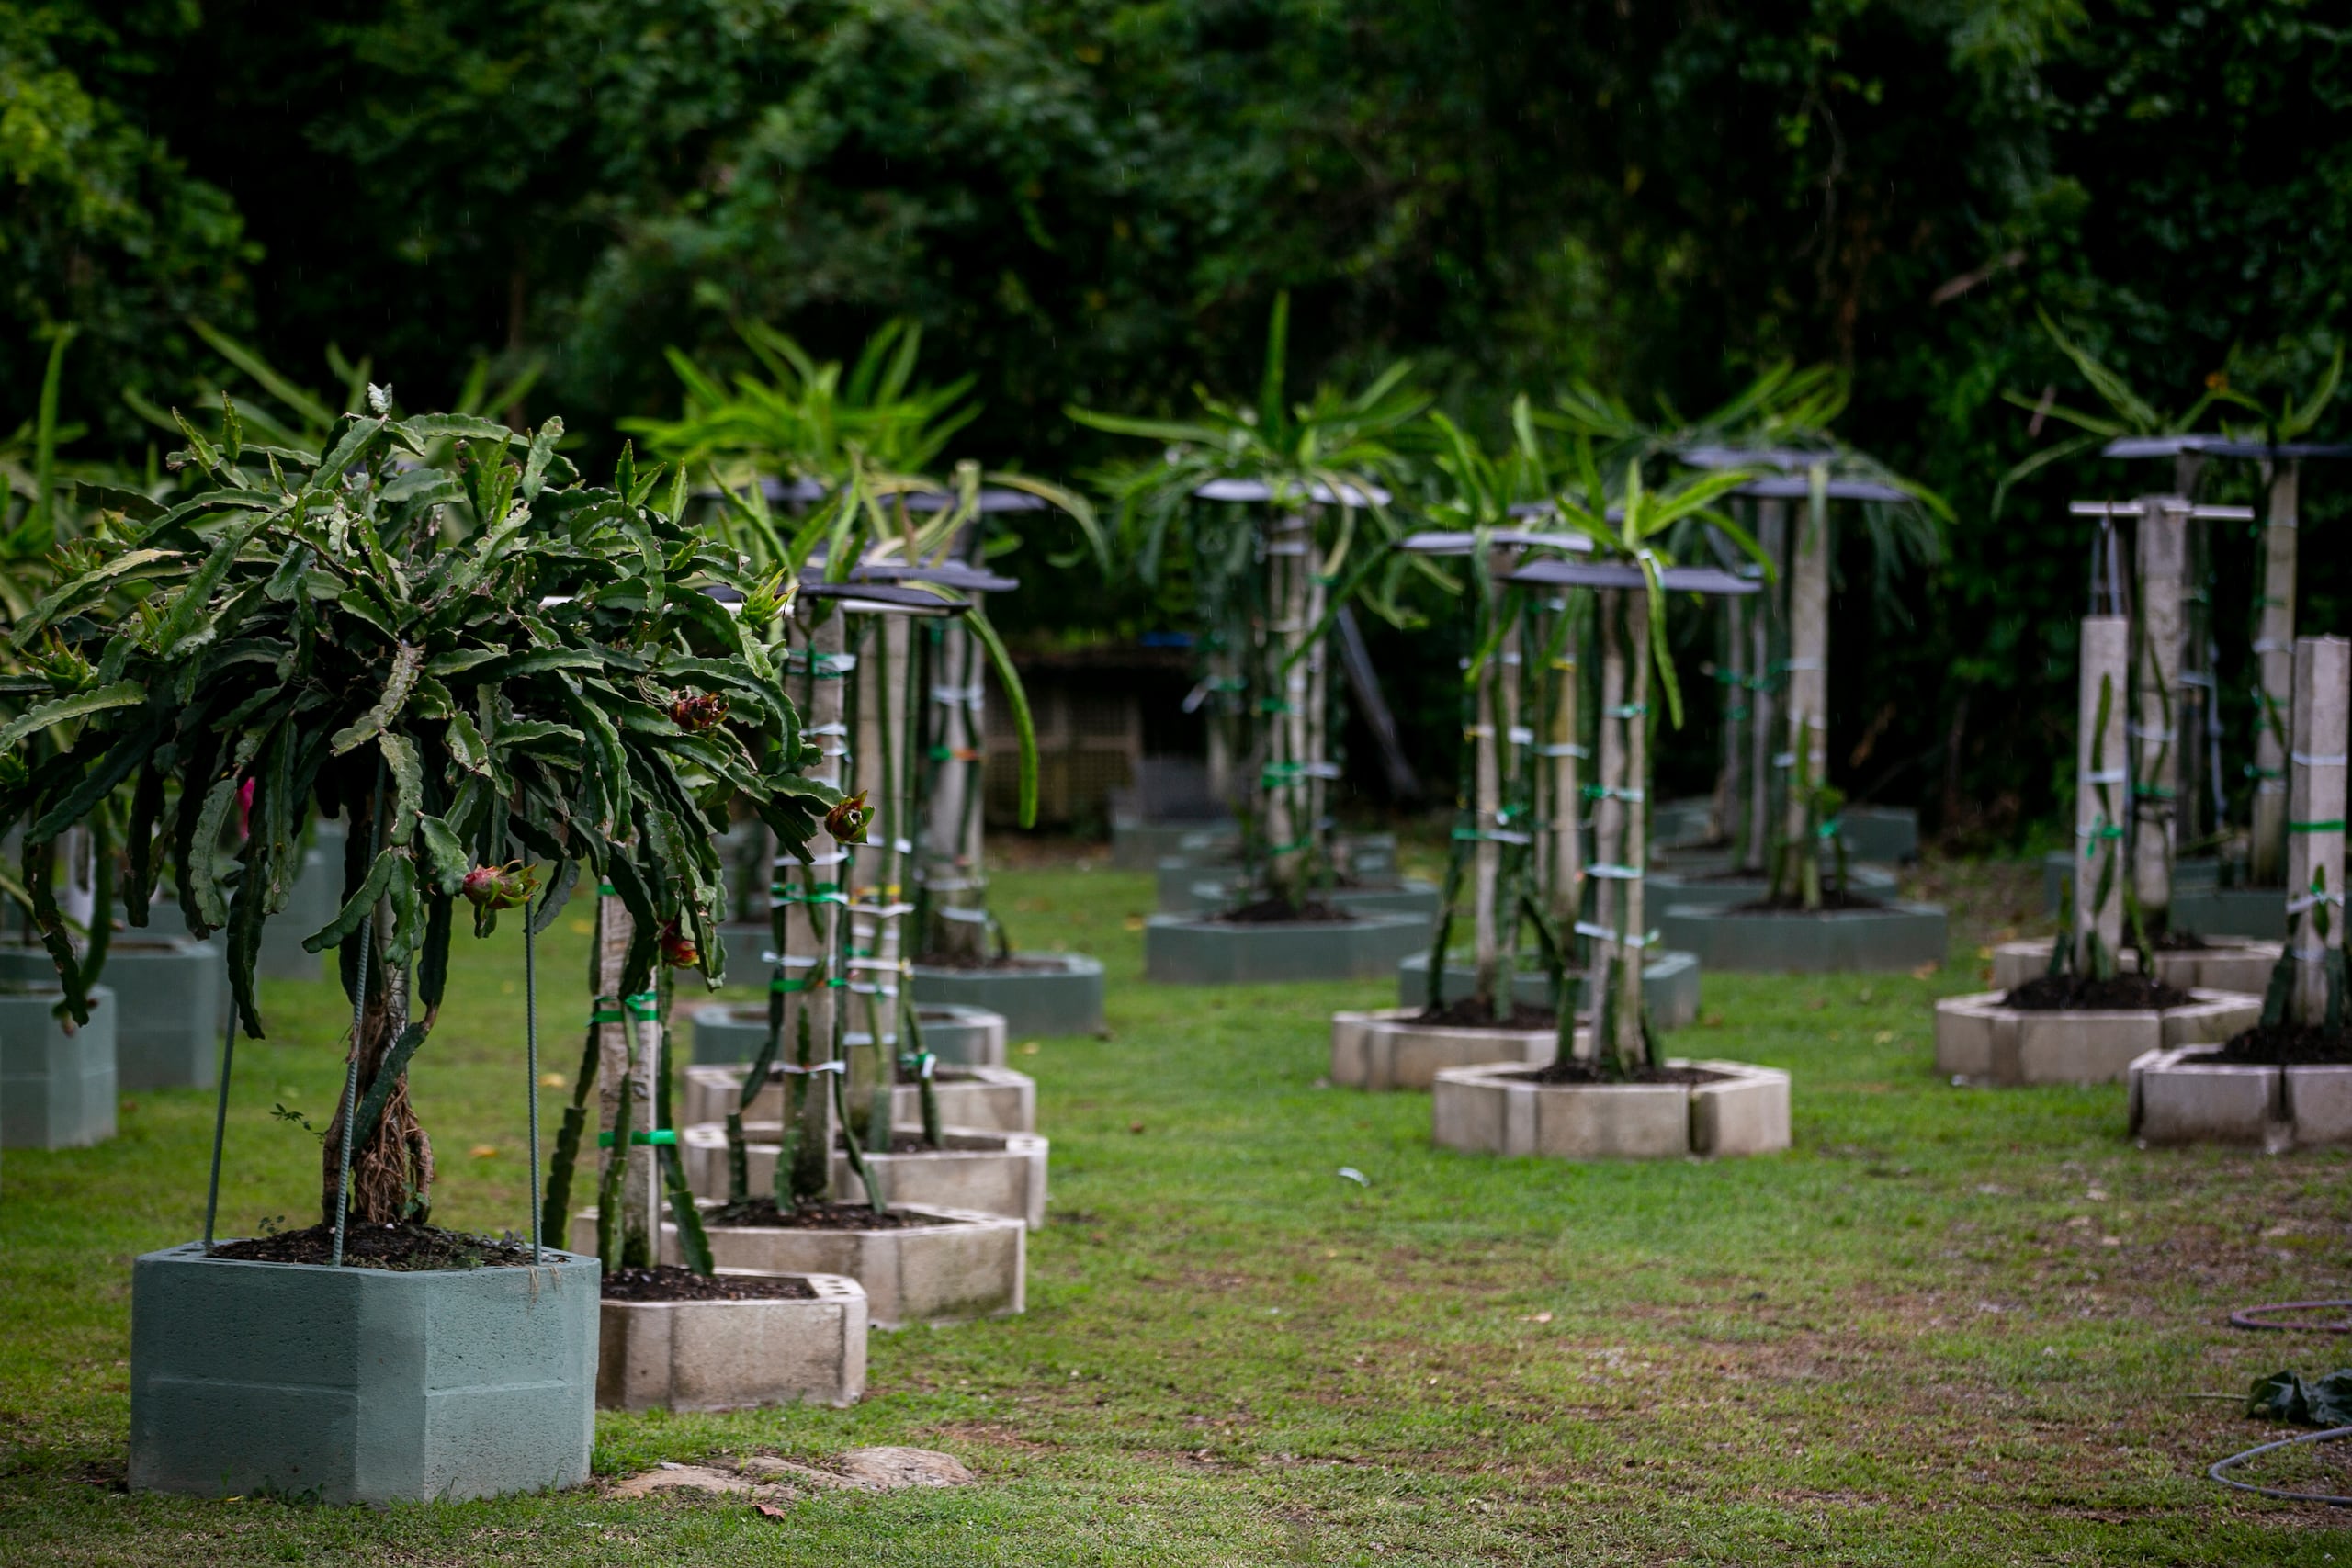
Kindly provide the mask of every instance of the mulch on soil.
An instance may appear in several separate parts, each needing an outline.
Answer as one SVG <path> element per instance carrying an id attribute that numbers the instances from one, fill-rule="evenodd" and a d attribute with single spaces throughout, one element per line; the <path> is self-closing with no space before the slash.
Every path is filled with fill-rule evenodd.
<path id="1" fill-rule="evenodd" d="M 2199 1059 L 2243 1065 L 2278 1066 L 2352 1064 L 2352 1032 L 2331 1032 L 2307 1025 L 2284 1024 L 2273 1027 L 2256 1026 L 2234 1035 L 2215 1052 Z"/>
<path id="2" fill-rule="evenodd" d="M 603 1276 L 602 1298 L 615 1301 L 644 1303 L 814 1299 L 816 1293 L 805 1280 L 793 1277 L 764 1277 L 732 1275 L 703 1276 L 679 1266 L 665 1265 L 655 1268 L 626 1268 Z"/>
<path id="3" fill-rule="evenodd" d="M 2194 999 L 2189 993 L 2141 974 L 2120 974 L 2106 979 L 2073 975 L 2038 976 L 2012 989 L 2002 999 L 2001 1006 L 2027 1011 L 2158 1010 L 2187 1006 Z"/>
<path id="4" fill-rule="evenodd" d="M 949 1223 L 932 1217 L 889 1210 L 877 1213 L 865 1203 L 838 1202 L 805 1204 L 780 1211 L 772 1198 L 758 1198 L 706 1212 L 707 1224 L 772 1229 L 827 1231 L 886 1230 Z"/>
<path id="5" fill-rule="evenodd" d="M 376 1224 L 351 1223 L 346 1225 L 343 1265 L 398 1271 L 424 1271 L 532 1265 L 530 1246 L 413 1223 Z M 333 1260 L 333 1227 L 324 1224 L 218 1245 L 211 1256 L 231 1260 L 327 1265 Z"/>

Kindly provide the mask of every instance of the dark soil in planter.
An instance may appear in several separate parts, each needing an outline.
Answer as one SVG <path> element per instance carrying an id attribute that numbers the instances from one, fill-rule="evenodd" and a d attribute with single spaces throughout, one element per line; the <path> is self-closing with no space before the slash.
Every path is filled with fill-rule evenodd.
<path id="1" fill-rule="evenodd" d="M 1265 898 L 1246 906 L 1212 916 L 1212 919 L 1220 923 L 1248 924 L 1317 923 L 1345 923 L 1356 919 L 1351 912 L 1319 901 L 1311 900 L 1304 904 L 1294 904 L 1279 898 Z"/>
<path id="2" fill-rule="evenodd" d="M 1684 876 L 1682 880 L 1692 883 L 1766 883 L 1767 877 L 1761 870 L 1726 867 Z"/>
<path id="3" fill-rule="evenodd" d="M 804 1279 L 794 1278 L 699 1275 L 681 1266 L 666 1265 L 656 1268 L 624 1269 L 603 1276 L 602 1295 L 605 1300 L 639 1303 L 781 1300 L 811 1300 L 816 1293 Z"/>
<path id="4" fill-rule="evenodd" d="M 1694 1086 L 1724 1079 L 1725 1075 L 1703 1069 L 1686 1067 L 1644 1067 L 1620 1078 L 1605 1075 L 1591 1062 L 1581 1060 L 1559 1060 L 1547 1066 L 1514 1076 L 1525 1081 L 1547 1085 L 1589 1085 L 1620 1084 Z"/>
<path id="5" fill-rule="evenodd" d="M 759 1198 L 705 1211 L 706 1224 L 755 1228 L 829 1231 L 887 1230 L 949 1223 L 928 1216 L 910 1214 L 894 1210 L 877 1213 L 867 1203 L 832 1202 L 805 1204 L 780 1212 L 772 1198 Z"/>
<path id="6" fill-rule="evenodd" d="M 2201 935 L 2192 931 L 2179 930 L 2166 931 L 2151 942 L 2150 946 L 2154 952 L 2199 952 L 2211 950 L 2212 945 Z"/>
<path id="7" fill-rule="evenodd" d="M 2300 1065 L 2352 1065 L 2352 1032 L 2331 1033 L 2311 1026 L 2283 1024 L 2273 1028 L 2258 1025 L 2236 1034 L 2216 1051 L 2194 1060 L 2238 1065 L 2282 1066 Z"/>
<path id="8" fill-rule="evenodd" d="M 1017 953 L 976 956 L 955 954 L 931 953 L 916 957 L 913 962 L 917 966 L 967 972 L 1062 972 L 1066 966 L 1059 959 L 1026 956 Z"/>
<path id="9" fill-rule="evenodd" d="M 920 1132 L 895 1128 L 888 1150 L 875 1148 L 871 1144 L 861 1144 L 861 1148 L 867 1154 L 886 1153 L 893 1156 L 983 1152 L 993 1151 L 957 1147 L 944 1144 L 935 1146 L 924 1141 Z M 846 1154 L 846 1144 L 837 1144 L 835 1151 Z"/>
<path id="10" fill-rule="evenodd" d="M 2010 990 L 1999 1005 L 2025 1011 L 2158 1010 L 2188 1006 L 2195 998 L 2188 992 L 2139 974 L 2120 974 L 2105 980 L 2075 975 L 2040 976 Z"/>
<path id="11" fill-rule="evenodd" d="M 1755 915 L 1806 916 L 1832 912 L 1883 909 L 1886 906 L 1884 901 L 1869 896 L 1844 890 L 1824 889 L 1820 906 L 1814 909 L 1806 909 L 1800 896 L 1786 894 L 1735 906 L 1724 911 L 1729 914 Z"/>
<path id="12" fill-rule="evenodd" d="M 1514 1002 L 1503 1016 L 1498 1017 L 1495 1010 L 1472 994 L 1454 998 L 1442 1007 L 1430 1006 L 1412 1019 L 1411 1022 L 1451 1028 L 1526 1031 L 1556 1027 L 1556 1015 L 1549 1010 L 1523 1002 Z"/>
<path id="13" fill-rule="evenodd" d="M 381 1224 L 356 1223 L 346 1224 L 344 1266 L 401 1271 L 424 1271 L 532 1265 L 534 1258 L 528 1245 L 409 1223 Z M 211 1256 L 223 1259 L 329 1266 L 333 1257 L 333 1226 L 322 1225 L 218 1245 Z"/>

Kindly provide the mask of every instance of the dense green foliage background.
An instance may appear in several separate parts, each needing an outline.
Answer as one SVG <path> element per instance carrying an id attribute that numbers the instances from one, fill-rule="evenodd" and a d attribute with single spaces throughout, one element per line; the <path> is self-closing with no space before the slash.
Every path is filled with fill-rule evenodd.
<path id="1" fill-rule="evenodd" d="M 1544 396 L 1571 375 L 1697 408 L 1782 356 L 1849 367 L 1858 395 L 1841 433 L 1947 494 L 1962 520 L 1937 581 L 1908 585 L 1909 625 L 1844 597 L 1833 682 L 1840 781 L 1867 795 L 1919 801 L 1949 829 L 2011 835 L 2049 810 L 2071 720 L 2070 669 L 2085 552 L 2062 502 L 2154 486 L 2154 474 L 2092 462 L 2063 468 L 1990 513 L 1995 481 L 2039 440 L 2002 389 L 2089 401 L 2033 321 L 2038 302 L 2164 404 L 2186 405 L 2213 373 L 2269 392 L 2310 382 L 2346 323 L 2341 254 L 2352 234 L 2352 81 L 2340 13 L 2294 0 L 1765 0 L 1735 6 L 1612 0 L 365 0 L 0 1 L 0 427 L 29 412 L 46 325 L 80 322 L 66 406 L 94 428 L 83 449 L 136 451 L 148 436 L 117 389 L 185 400 L 209 372 L 186 315 L 212 319 L 313 378 L 324 344 L 371 353 L 415 407 L 449 396 L 478 353 L 548 361 L 530 404 L 592 432 L 677 404 L 664 344 L 729 361 L 732 313 L 766 316 L 833 355 L 901 311 L 930 327 L 933 367 L 974 369 L 988 405 L 971 455 L 1067 474 L 1105 455 L 1060 406 L 1181 410 L 1193 380 L 1246 387 L 1272 293 L 1294 290 L 1299 378 L 1351 375 L 1407 354 L 1461 417 L 1490 425 L 1518 389 Z M 2224 677 L 2243 689 L 2245 540 L 2217 540 Z M 2307 547 L 2307 623 L 2344 629 L 2344 552 Z M 2322 472 L 2305 484 L 2315 545 L 2341 520 L 2344 480 Z M 1390 643 L 1406 707 L 1447 714 Z M 2216 473 L 2208 494 L 2251 493 L 2245 471 Z M 1132 607 L 1092 594 L 1079 613 L 1117 616 Z"/>

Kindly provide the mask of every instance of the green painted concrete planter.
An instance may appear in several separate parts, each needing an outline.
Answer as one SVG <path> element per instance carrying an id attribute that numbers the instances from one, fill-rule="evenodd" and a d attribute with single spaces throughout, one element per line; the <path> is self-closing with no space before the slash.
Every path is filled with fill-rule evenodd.
<path id="1" fill-rule="evenodd" d="M 920 1004 L 966 1007 L 996 1014 L 1003 1018 L 1008 1039 L 1099 1034 L 1103 1031 L 1103 970 L 1100 961 L 1080 954 L 1017 953 L 1013 956 L 1020 968 L 963 969 L 915 964 L 911 970 L 913 993 Z"/>
<path id="2" fill-rule="evenodd" d="M 1375 979 L 1389 976 L 1403 958 L 1429 941 L 1429 921 L 1419 916 L 1375 913 L 1343 922 L 1238 923 L 1170 913 L 1149 917 L 1145 932 L 1146 976 L 1150 980 L 1179 984 L 1258 983 L 1352 978 Z"/>
<path id="3" fill-rule="evenodd" d="M 1769 891 L 1769 881 L 1763 877 L 1730 879 L 1711 878 L 1704 867 L 1685 871 L 1652 873 L 1645 877 L 1645 908 L 1656 909 L 1679 905 L 1732 906 L 1762 900 Z M 1883 899 L 1889 897 L 1897 886 L 1894 873 L 1875 866 L 1849 865 L 1849 886 L 1857 894 Z"/>
<path id="4" fill-rule="evenodd" d="M 213 1085 L 227 1002 L 222 954 L 218 946 L 184 938 L 154 937 L 143 932 L 120 932 L 113 937 L 103 973 L 118 1009 L 114 1022 L 117 1085 L 122 1090 Z M 0 946 L 0 984 L 54 985 L 55 969 L 45 949 Z"/>
<path id="5" fill-rule="evenodd" d="M 2214 887 L 2177 891 L 2172 905 L 2172 927 L 2205 935 L 2242 937 L 2281 942 L 2287 935 L 2284 908 L 2286 895 L 2284 888 Z"/>
<path id="6" fill-rule="evenodd" d="M 1693 953 L 1709 972 L 1768 972 L 1905 971 L 1944 961 L 1948 944 L 1946 916 L 1940 908 L 1923 904 L 1892 903 L 1871 909 L 1826 911 L 1817 914 L 1736 914 L 1721 907 L 1687 904 L 1668 906 L 1657 927 L 1668 948 Z"/>
<path id="7" fill-rule="evenodd" d="M 1871 805 L 1847 806 L 1839 814 L 1840 836 L 1851 859 L 1889 863 L 1905 863 L 1918 858 L 1917 814 L 1914 808 Z"/>
<path id="8" fill-rule="evenodd" d="M 117 998 L 112 987 L 93 987 L 90 1022 L 71 1033 L 51 1010 L 63 992 L 53 985 L 0 992 L 0 1147 L 44 1149 L 84 1146 L 107 1141 L 116 1134 L 117 1065 L 116 1049 Z"/>
<path id="9" fill-rule="evenodd" d="M 1158 906 L 1160 913 L 1213 914 L 1240 903 L 1244 893 L 1238 876 L 1186 868 L 1171 862 L 1163 862 L 1159 875 Z M 1353 886 L 1335 888 L 1327 898 L 1335 907 L 1361 913 L 1402 913 L 1434 921 L 1440 910 L 1441 892 L 1437 886 L 1424 879 L 1400 879 L 1393 885 Z"/>
<path id="10" fill-rule="evenodd" d="M 1644 967 L 1644 991 L 1653 1024 L 1661 1029 L 1681 1028 L 1695 1021 L 1699 1010 L 1701 965 L 1694 954 L 1663 950 L 1650 958 Z M 1399 1006 L 1426 1007 L 1429 998 L 1428 954 L 1425 949 L 1407 957 L 1397 966 Z M 1548 974 L 1522 970 L 1516 976 L 1515 998 L 1520 1003 L 1547 1009 L 1557 1006 Z M 1468 964 L 1449 963 L 1445 972 L 1448 998 L 1468 995 L 1476 976 Z"/>
<path id="11" fill-rule="evenodd" d="M 944 1064 L 961 1066 L 1001 1066 L 1005 1059 L 1007 1026 L 1002 1017 L 982 1009 L 944 1004 L 920 1004 L 916 1010 L 924 1046 Z M 764 1004 L 705 1003 L 692 1009 L 692 1062 L 698 1065 L 744 1064 L 755 1060 L 767 1037 L 767 1010 Z"/>
<path id="12" fill-rule="evenodd" d="M 338 1504 L 473 1498 L 580 1484 L 588 1479 L 597 1374 L 600 1268 L 595 1258 L 550 1250 L 545 1266 L 413 1271 L 214 1260 L 192 1243 L 138 1258 L 132 1274 L 130 1488 L 217 1496 L 274 1491 Z"/>
<path id="13" fill-rule="evenodd" d="M 1114 818 L 1112 829 L 1113 867 L 1120 870 L 1148 871 L 1165 858 L 1176 855 L 1209 856 L 1231 851 L 1238 842 L 1239 827 L 1229 818 L 1163 821 Z"/>
<path id="14" fill-rule="evenodd" d="M 1713 803 L 1711 797 L 1701 796 L 1657 803 L 1651 809 L 1648 826 L 1654 842 L 1666 846 L 1700 842 L 1707 836 Z"/>

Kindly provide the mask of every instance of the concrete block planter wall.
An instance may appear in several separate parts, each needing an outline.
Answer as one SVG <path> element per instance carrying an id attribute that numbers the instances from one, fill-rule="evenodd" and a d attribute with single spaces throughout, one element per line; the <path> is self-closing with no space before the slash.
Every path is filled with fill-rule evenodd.
<path id="1" fill-rule="evenodd" d="M 1936 1004 L 1935 1043 L 1937 1071 L 1958 1077 L 2004 1086 L 2037 1084 L 2093 1084 L 2123 1081 L 2135 1059 L 2164 1047 L 2219 1043 L 2260 1021 L 2261 998 L 2257 996 L 2197 990 L 2191 1004 L 2172 1010 L 2030 1011 L 2000 1006 L 2003 991 L 1942 998 Z"/>
<path id="2" fill-rule="evenodd" d="M 1728 1061 L 1674 1061 L 1668 1064 L 1722 1075 L 1704 1084 L 1548 1085 L 1532 1081 L 1524 1066 L 1497 1065 L 1440 1070 L 1432 1084 L 1433 1137 L 1440 1146 L 1508 1156 L 1535 1155 L 1571 1160 L 1747 1155 L 1783 1151 L 1790 1145 L 1790 1078 L 1785 1072 Z"/>
<path id="3" fill-rule="evenodd" d="M 706 1224 L 714 1259 L 718 1268 L 774 1272 L 840 1275 L 854 1280 L 866 1292 L 869 1325 L 888 1330 L 922 1323 L 936 1325 L 1022 1314 L 1025 1305 L 1025 1224 L 1017 1220 L 961 1211 L 898 1204 L 892 1212 L 922 1221 L 888 1229 L 821 1230 Z M 573 1216 L 573 1245 L 593 1244 L 596 1216 L 593 1208 Z M 663 1261 L 679 1262 L 674 1224 L 662 1225 Z"/>
<path id="4" fill-rule="evenodd" d="M 935 1069 L 934 1098 L 943 1124 L 994 1132 L 1035 1132 L 1035 1085 L 1030 1077 L 1004 1067 L 942 1067 Z M 737 1108 L 745 1066 L 703 1065 L 687 1067 L 681 1119 L 689 1126 L 704 1123 L 724 1124 L 726 1115 Z M 783 1107 L 781 1081 L 773 1081 L 756 1097 L 745 1115 L 747 1122 L 781 1122 Z M 902 1083 L 894 1090 L 893 1119 L 899 1126 L 921 1126 L 919 1088 Z"/>
<path id="5" fill-rule="evenodd" d="M 867 1301 L 863 1288 L 846 1276 L 801 1275 L 815 1293 L 813 1299 L 671 1302 L 602 1301 L 596 1399 L 601 1407 L 629 1410 L 712 1411 L 805 1403 L 846 1407 L 863 1395 L 866 1372 Z M 724 1269 L 727 1274 L 753 1274 L 753 1270 Z"/>
<path id="6" fill-rule="evenodd" d="M 2286 933 L 2283 888 L 2227 887 L 2215 886 L 2176 892 L 2171 919 L 2174 928 L 2209 936 L 2233 936 L 2269 941 L 2281 941 Z"/>
<path id="7" fill-rule="evenodd" d="M 106 986 L 93 987 L 89 1023 L 70 1033 L 51 1010 L 63 993 L 54 986 L 0 993 L 0 1147 L 48 1149 L 89 1145 L 110 1139 L 116 1132 L 117 1067 L 115 1030 L 118 1009 L 114 989 Z"/>
<path id="8" fill-rule="evenodd" d="M 2213 939 L 2202 949 L 2160 952 L 2153 955 L 2158 980 L 2179 988 L 2263 995 L 2283 944 L 2236 938 Z M 1993 984 L 2005 992 L 2047 973 L 2054 938 L 2040 938 L 1996 944 L 1993 955 Z M 2118 956 L 2121 965 L 2136 972 L 2136 956 L 2128 950 Z"/>
<path id="9" fill-rule="evenodd" d="M 1844 807 L 1838 814 L 1841 838 L 1851 859 L 1899 864 L 1917 859 L 1918 852 L 1917 814 L 1914 808 L 1884 806 L 1856 805 Z"/>
<path id="10" fill-rule="evenodd" d="M 2149 1145 L 2217 1144 L 2261 1147 L 2275 1153 L 2297 1147 L 2352 1146 L 2352 1066 L 2335 1065 L 2264 1066 L 2215 1062 L 2205 1046 L 2176 1046 L 2149 1052 L 2130 1064 L 2128 1115 L 2131 1134 Z"/>
<path id="11" fill-rule="evenodd" d="M 1343 922 L 1233 922 L 1166 913 L 1148 918 L 1145 934 L 1146 976 L 1152 981 L 1183 984 L 1258 983 L 1385 977 L 1409 953 L 1429 942 L 1429 922 L 1419 916 L 1374 913 Z"/>
<path id="12" fill-rule="evenodd" d="M 1157 908 L 1161 912 L 1214 914 L 1240 902 L 1242 890 L 1238 874 L 1199 869 L 1174 859 L 1163 861 L 1158 872 Z M 1350 912 L 1413 914 L 1432 921 L 1440 910 L 1441 889 L 1424 878 L 1399 878 L 1392 885 L 1376 884 L 1335 887 L 1327 901 Z"/>
<path id="13" fill-rule="evenodd" d="M 1006 1022 L 1001 1016 L 982 1009 L 944 1004 L 919 1005 L 917 1014 L 924 1046 L 943 1063 L 967 1066 L 1002 1066 L 1006 1053 Z M 755 1059 L 767 1036 L 767 1010 L 764 1003 L 734 1004 L 711 1002 L 695 1006 L 691 1012 L 693 1061 L 698 1064 L 746 1064 Z"/>
<path id="14" fill-rule="evenodd" d="M 1760 901 L 1769 893 L 1769 881 L 1761 877 L 1729 879 L 1710 875 L 1711 866 L 1692 861 L 1671 871 L 1654 872 L 1645 878 L 1645 908 L 1659 908 L 1679 905 L 1730 907 Z M 1894 874 L 1877 866 L 1858 865 L 1849 867 L 1848 882 L 1853 893 L 1881 899 L 1891 898 L 1897 886 Z"/>
<path id="15" fill-rule="evenodd" d="M 1103 1028 L 1103 970 L 1099 960 L 1075 953 L 1015 953 L 1018 967 L 982 969 L 946 968 L 915 964 L 911 981 L 915 997 L 923 1005 L 966 1006 L 1001 1016 L 1008 1039 L 1100 1034 Z"/>
<path id="16" fill-rule="evenodd" d="M 118 1011 L 114 1022 L 117 1085 L 121 1089 L 209 1086 L 214 1084 L 227 1002 L 223 958 L 220 946 L 182 937 L 152 936 L 143 932 L 119 932 L 113 937 L 103 972 Z M 55 985 L 55 968 L 45 950 L 20 946 L 0 947 L 0 985 Z"/>
<path id="17" fill-rule="evenodd" d="M 1648 825 L 1653 842 L 1664 846 L 1697 843 L 1707 839 L 1713 805 L 1712 797 L 1701 796 L 1653 804 Z"/>
<path id="18" fill-rule="evenodd" d="M 211 1495 L 275 1491 L 340 1504 L 471 1498 L 580 1484 L 588 1479 L 597 1372 L 599 1267 L 594 1258 L 550 1251 L 543 1266 L 413 1271 L 218 1260 L 193 1243 L 139 1258 L 132 1271 L 130 1488 Z"/>
<path id="19" fill-rule="evenodd" d="M 1701 965 L 1694 954 L 1662 950 L 1650 957 L 1644 968 L 1644 992 L 1653 1025 L 1664 1031 L 1686 1026 L 1699 1016 Z M 1428 953 L 1426 948 L 1403 959 L 1398 965 L 1398 998 L 1400 1006 L 1415 1009 L 1428 1005 Z M 1556 1005 L 1548 975 L 1523 970 L 1515 976 L 1515 997 L 1518 1003 L 1549 1009 Z M 1447 998 L 1467 995 L 1476 977 L 1469 964 L 1449 963 L 1445 971 Z"/>
<path id="20" fill-rule="evenodd" d="M 1231 819 L 1154 821 L 1114 816 L 1112 827 L 1112 865 L 1117 870 L 1149 871 L 1166 858 L 1182 855 L 1205 858 L 1232 852 L 1239 843 L 1239 829 Z"/>
<path id="21" fill-rule="evenodd" d="M 1333 1015 L 1329 1077 L 1333 1085 L 1375 1090 L 1429 1089 L 1437 1072 L 1446 1068 L 1502 1063 L 1536 1066 L 1550 1065 L 1556 1054 L 1556 1030 L 1479 1029 L 1415 1023 L 1418 1007 L 1372 1011 L 1344 1011 Z M 1589 1031 L 1578 1027 L 1578 1041 L 1589 1039 Z"/>
<path id="22" fill-rule="evenodd" d="M 1036 1229 L 1046 1219 L 1048 1141 L 1033 1134 L 991 1132 L 948 1126 L 942 1128 L 943 1149 L 903 1154 L 866 1152 L 865 1158 L 883 1189 L 884 1202 L 894 1207 L 914 1205 L 950 1208 L 1019 1220 Z M 698 1198 L 723 1199 L 728 1188 L 727 1149 L 724 1126 L 707 1123 L 684 1128 L 679 1139 L 691 1189 Z M 780 1141 L 780 1124 L 746 1121 L 748 1185 L 754 1193 L 772 1191 Z M 864 1201 L 867 1196 L 844 1151 L 835 1150 L 831 1190 L 836 1201 Z"/>
<path id="23" fill-rule="evenodd" d="M 1946 916 L 1939 906 L 1891 902 L 1876 908 L 1827 911 L 1813 915 L 1735 913 L 1722 906 L 1668 905 L 1657 926 L 1667 948 L 1692 953 L 1708 971 L 1780 972 L 1904 971 L 1943 961 L 1948 947 Z"/>

